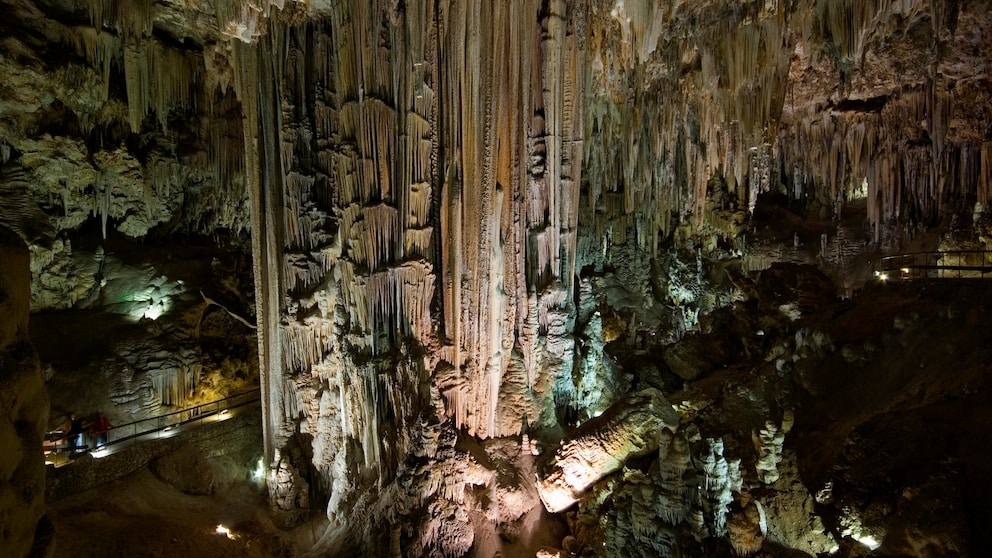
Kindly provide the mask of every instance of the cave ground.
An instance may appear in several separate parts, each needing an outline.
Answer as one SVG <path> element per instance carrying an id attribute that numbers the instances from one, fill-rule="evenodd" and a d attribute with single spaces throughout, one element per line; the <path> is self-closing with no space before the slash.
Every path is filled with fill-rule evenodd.
<path id="1" fill-rule="evenodd" d="M 295 530 L 280 530 L 269 516 L 264 492 L 249 483 L 236 483 L 205 496 L 188 495 L 160 480 L 148 470 L 144 469 L 127 477 L 69 497 L 49 505 L 48 514 L 55 528 L 54 557 L 148 557 L 152 558 L 237 557 L 263 558 L 300 555 L 302 546 L 309 547 L 322 531 L 319 519 Z M 217 531 L 219 524 L 229 528 L 233 539 Z"/>

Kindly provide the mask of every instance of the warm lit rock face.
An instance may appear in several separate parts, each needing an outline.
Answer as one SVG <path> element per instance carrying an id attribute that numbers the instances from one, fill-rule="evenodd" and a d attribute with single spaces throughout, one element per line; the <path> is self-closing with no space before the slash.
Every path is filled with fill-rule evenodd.
<path id="1" fill-rule="evenodd" d="M 182 231 L 250 230 L 271 501 L 292 524 L 306 505 L 323 506 L 334 525 L 349 527 L 361 515 L 367 553 L 458 555 L 483 548 L 481 523 L 513 524 L 536 502 L 532 474 L 509 486 L 507 469 L 530 470 L 529 443 L 510 459 L 501 439 L 526 432 L 539 452 L 550 452 L 582 422 L 620 448 L 639 435 L 635 429 L 596 427 L 595 415 L 623 407 L 624 395 L 650 386 L 676 398 L 682 427 L 571 488 L 567 500 L 579 500 L 566 549 L 591 555 L 645 555 L 778 545 L 817 554 L 831 547 L 789 450 L 792 394 L 732 382 L 726 369 L 752 366 L 762 386 L 785 377 L 809 354 L 832 350 L 831 339 L 799 322 L 865 281 L 864 259 L 891 250 L 935 247 L 938 233 L 955 233 L 944 245 L 987 242 L 961 233 L 984 223 L 992 170 L 989 82 L 992 36 L 988 1 L 723 0 L 312 1 L 67 2 L 0 1 L 11 12 L 0 58 L 9 94 L 0 106 L 0 193 L 8 210 L 1 217 L 32 243 L 35 309 L 81 307 L 98 282 L 65 233 L 96 225 L 131 238 Z M 465 450 L 467 438 L 491 440 L 499 457 Z M 802 271 L 793 264 L 815 264 L 823 273 Z"/>
<path id="2" fill-rule="evenodd" d="M 561 512 L 574 505 L 595 482 L 622 467 L 628 459 L 657 451 L 662 442 L 663 429 L 676 430 L 680 418 L 672 406 L 657 389 L 650 389 L 626 397 L 622 402 L 610 408 L 607 413 L 585 422 L 575 435 L 564 440 L 551 461 L 544 463 L 538 474 L 538 489 L 545 507 L 551 512 Z"/>
<path id="3" fill-rule="evenodd" d="M 44 513 L 45 468 L 41 445 L 47 425 L 48 404 L 37 356 L 28 337 L 28 317 L 30 294 L 29 254 L 25 243 L 9 229 L 0 226 L 0 346 L 0 442 L 4 449 L 0 458 L 0 523 L 3 527 L 0 537 L 0 554 L 13 557 L 42 556 L 50 541 L 51 527 L 39 527 Z"/>
<path id="4" fill-rule="evenodd" d="M 401 10 L 393 4 L 372 2 L 335 6 L 320 18 L 289 26 L 271 19 L 267 33 L 253 44 L 234 44 L 234 61 L 239 98 L 245 99 L 250 142 L 248 180 L 252 191 L 261 345 L 265 360 L 269 446 L 284 459 L 289 437 L 300 437 L 313 446 L 311 483 L 333 503 L 328 512 L 335 520 L 357 485 L 391 480 L 426 426 L 450 418 L 453 427 L 481 437 L 514 435 L 526 424 L 554 425 L 557 382 L 571 382 L 573 341 L 571 336 L 579 171 L 582 155 L 581 20 L 571 17 L 565 3 L 522 2 L 505 4 L 413 3 Z"/>

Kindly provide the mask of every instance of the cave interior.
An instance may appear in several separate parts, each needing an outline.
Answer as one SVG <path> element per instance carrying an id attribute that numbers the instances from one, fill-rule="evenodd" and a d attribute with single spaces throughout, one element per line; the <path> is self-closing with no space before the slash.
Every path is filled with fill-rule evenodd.
<path id="1" fill-rule="evenodd" d="M 992 0 L 0 0 L 0 462 L 0 556 L 166 556 L 615 557 L 698 556 L 980 557 L 992 546 L 992 404 L 990 400 L 992 273 Z M 67 445 L 70 412 L 88 425 L 80 444 Z M 93 426 L 102 412 L 112 423 L 106 448 Z"/>

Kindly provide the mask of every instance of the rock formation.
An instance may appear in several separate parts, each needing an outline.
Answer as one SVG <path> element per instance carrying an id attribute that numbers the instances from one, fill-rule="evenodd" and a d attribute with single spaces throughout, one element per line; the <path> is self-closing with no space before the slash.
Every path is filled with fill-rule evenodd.
<path id="1" fill-rule="evenodd" d="M 4 449 L 0 458 L 0 523 L 3 527 L 0 537 L 0 554 L 15 557 L 44 554 L 50 547 L 51 527 L 44 518 L 45 470 L 42 446 L 47 424 L 48 403 L 37 356 L 28 337 L 28 317 L 30 294 L 29 252 L 23 241 L 9 229 L 0 226 L 0 347 L 0 444 Z"/>
<path id="2" fill-rule="evenodd" d="M 780 546 L 824 553 L 843 530 L 826 535 L 804 483 L 828 474 L 788 449 L 823 434 L 839 444 L 859 423 L 837 433 L 796 409 L 797 431 L 773 423 L 813 388 L 833 394 L 812 364 L 844 350 L 848 364 L 871 362 L 873 353 L 815 327 L 839 294 L 851 297 L 870 277 L 867 258 L 902 250 L 988 246 L 992 150 L 990 78 L 992 24 L 988 0 L 713 0 L 658 2 L 647 0 L 359 0 L 75 1 L 0 0 L 0 72 L 9 78 L 0 88 L 0 219 L 30 244 L 32 311 L 91 310 L 123 317 L 141 327 L 113 344 L 92 391 L 106 394 L 120 416 L 143 416 L 253 384 L 257 355 L 270 498 L 287 525 L 306 517 L 301 508 L 321 507 L 335 528 L 347 530 L 358 511 L 368 517 L 356 546 L 395 555 L 462 555 L 496 531 L 520 520 L 470 497 L 480 487 L 513 499 L 492 459 L 464 446 L 528 437 L 517 470 L 533 467 L 531 448 L 550 467 L 537 483 L 549 511 L 575 506 L 570 547 L 627 555 Z M 208 266 L 179 264 L 192 240 L 206 246 Z M 571 459 L 593 469 L 585 479 L 568 478 Z M 622 407 L 645 392 L 654 394 L 645 408 Z M 658 540 L 644 540 L 655 519 L 665 528 Z M 67 373 L 53 364 L 53 390 Z M 235 337 L 229 360 L 218 345 Z M 256 337 L 258 355 L 240 345 Z M 769 517 L 755 534 L 758 509 Z M 790 505 L 802 520 L 783 520 Z"/>
<path id="3" fill-rule="evenodd" d="M 571 507 L 592 484 L 623 466 L 628 459 L 657 451 L 663 438 L 662 433 L 663 429 L 675 430 L 678 425 L 678 416 L 661 393 L 652 388 L 629 396 L 609 409 L 602 415 L 585 422 L 573 437 L 565 439 L 550 461 L 538 473 L 538 489 L 545 507 L 552 512 L 559 512 Z"/>

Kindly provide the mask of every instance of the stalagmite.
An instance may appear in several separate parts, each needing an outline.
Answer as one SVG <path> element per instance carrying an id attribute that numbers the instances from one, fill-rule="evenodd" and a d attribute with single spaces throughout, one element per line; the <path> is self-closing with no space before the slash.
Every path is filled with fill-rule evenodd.
<path id="1" fill-rule="evenodd" d="M 711 536 L 721 537 L 726 534 L 726 519 L 730 504 L 733 500 L 733 493 L 741 490 L 740 481 L 741 477 L 739 469 L 740 460 L 728 461 L 724 456 L 724 443 L 722 439 L 706 439 L 707 448 L 706 453 L 697 458 L 697 468 L 701 471 L 703 478 L 702 495 L 706 526 Z"/>
<path id="2" fill-rule="evenodd" d="M 663 433 L 662 440 L 659 450 L 659 463 L 657 483 L 660 487 L 658 497 L 661 504 L 661 518 L 673 526 L 688 520 L 693 501 L 692 497 L 695 492 L 695 487 L 691 486 L 691 478 L 689 474 L 691 458 L 687 441 L 683 435 L 670 435 Z"/>

